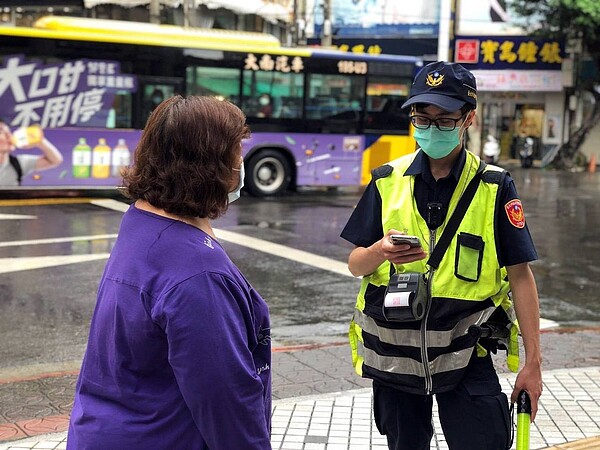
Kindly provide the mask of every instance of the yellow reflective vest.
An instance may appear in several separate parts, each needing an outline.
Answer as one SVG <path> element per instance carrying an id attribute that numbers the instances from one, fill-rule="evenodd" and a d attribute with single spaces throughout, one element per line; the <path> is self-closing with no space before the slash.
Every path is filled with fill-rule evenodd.
<path id="1" fill-rule="evenodd" d="M 437 269 L 433 271 L 426 265 L 427 259 L 395 267 L 396 272 L 410 272 L 427 273 L 431 293 L 425 317 L 419 321 L 389 322 L 382 313 L 383 300 L 390 277 L 390 263 L 386 261 L 373 273 L 363 278 L 349 332 L 354 368 L 359 375 L 417 394 L 433 394 L 453 389 L 462 378 L 478 339 L 468 333 L 469 326 L 485 323 L 498 307 L 502 307 L 512 322 L 516 322 L 509 295 L 509 287 L 505 269 L 499 266 L 494 225 L 496 216 L 498 192 L 505 173 L 498 167 L 486 165 L 476 193 Z M 419 237 L 426 253 L 430 255 L 433 247 L 443 232 L 463 192 L 479 168 L 480 159 L 467 151 L 465 164 L 456 188 L 450 201 L 445 221 L 436 231 L 430 231 L 418 211 L 414 195 L 414 177 L 404 175 L 417 153 L 404 156 L 374 171 L 374 181 L 382 200 L 382 223 L 384 234 L 392 228 Z M 517 326 L 513 330 L 508 363 L 510 369 L 516 372 L 518 365 Z"/>

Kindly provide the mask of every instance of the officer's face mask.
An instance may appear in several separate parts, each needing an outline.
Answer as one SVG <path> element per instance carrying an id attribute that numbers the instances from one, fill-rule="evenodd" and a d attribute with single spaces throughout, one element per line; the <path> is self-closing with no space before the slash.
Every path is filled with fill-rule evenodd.
<path id="1" fill-rule="evenodd" d="M 241 190 L 244 185 L 244 179 L 245 175 L 244 166 L 243 160 L 239 169 L 233 168 L 233 170 L 239 172 L 239 182 L 237 188 L 233 191 L 228 194 L 228 202 L 231 203 L 236 200 L 240 198 L 241 192 Z"/>
<path id="2" fill-rule="evenodd" d="M 420 129 L 416 128 L 414 132 L 414 137 L 420 147 L 427 155 L 433 159 L 440 159 L 447 156 L 460 144 L 463 132 L 467 128 L 463 128 L 465 121 L 461 126 L 450 130 L 438 129 L 438 127 L 432 123 L 427 129 Z"/>

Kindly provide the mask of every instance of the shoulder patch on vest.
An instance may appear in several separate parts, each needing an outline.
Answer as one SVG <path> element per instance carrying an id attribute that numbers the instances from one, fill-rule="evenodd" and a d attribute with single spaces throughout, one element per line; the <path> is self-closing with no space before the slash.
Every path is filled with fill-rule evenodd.
<path id="1" fill-rule="evenodd" d="M 525 224 L 525 218 L 523 208 L 521 203 L 519 199 L 514 199 L 506 203 L 504 207 L 509 221 L 513 226 L 520 229 L 524 228 Z"/>
<path id="2" fill-rule="evenodd" d="M 491 183 L 500 185 L 504 177 L 506 172 L 505 171 L 487 170 L 482 174 L 482 181 L 486 182 L 487 183 Z"/>
<path id="3" fill-rule="evenodd" d="M 377 179 L 384 178 L 390 175 L 393 171 L 393 167 L 387 164 L 386 164 L 372 170 L 372 177 L 373 179 Z"/>

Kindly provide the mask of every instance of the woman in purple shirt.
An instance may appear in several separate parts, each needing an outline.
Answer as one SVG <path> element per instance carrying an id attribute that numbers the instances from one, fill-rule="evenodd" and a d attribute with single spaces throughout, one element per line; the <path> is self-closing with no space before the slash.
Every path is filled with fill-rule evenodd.
<path id="1" fill-rule="evenodd" d="M 67 449 L 191 449 L 230 450 L 271 449 L 269 440 L 271 405 L 271 357 L 269 313 L 267 305 L 231 261 L 214 235 L 209 221 L 225 213 L 229 203 L 238 197 L 244 176 L 240 142 L 249 136 L 243 113 L 233 104 L 208 97 L 186 97 L 174 96 L 161 103 L 150 116 L 135 153 L 135 164 L 124 171 L 125 192 L 134 202 L 124 215 L 117 240 L 100 281 L 88 344 L 77 385 L 68 435 Z"/>

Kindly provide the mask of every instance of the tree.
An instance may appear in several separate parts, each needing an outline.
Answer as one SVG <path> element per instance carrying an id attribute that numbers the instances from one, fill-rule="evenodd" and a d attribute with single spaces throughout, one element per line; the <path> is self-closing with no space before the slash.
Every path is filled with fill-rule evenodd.
<path id="1" fill-rule="evenodd" d="M 596 74 L 600 74 L 600 1 L 596 0 L 512 0 L 511 8 L 514 13 L 526 20 L 528 31 L 535 36 L 562 40 L 566 42 L 577 40 L 582 43 L 584 52 L 593 60 L 596 68 Z M 588 133 L 600 120 L 600 94 L 598 90 L 598 84 L 600 80 L 597 75 L 595 79 L 576 82 L 575 90 L 580 94 L 584 91 L 590 92 L 595 99 L 593 111 L 583 122 L 581 128 L 571 133 L 568 141 L 561 146 L 553 162 L 555 168 L 568 168 L 572 167 L 579 154 L 579 150 Z"/>

